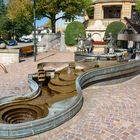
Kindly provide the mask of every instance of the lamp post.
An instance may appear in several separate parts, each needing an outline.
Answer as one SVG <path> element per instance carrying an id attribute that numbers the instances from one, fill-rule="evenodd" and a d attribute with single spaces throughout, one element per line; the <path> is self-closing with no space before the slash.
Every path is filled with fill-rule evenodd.
<path id="1" fill-rule="evenodd" d="M 34 29 L 34 62 L 36 62 L 36 58 L 37 50 L 36 37 L 36 0 L 33 0 L 33 15 Z"/>

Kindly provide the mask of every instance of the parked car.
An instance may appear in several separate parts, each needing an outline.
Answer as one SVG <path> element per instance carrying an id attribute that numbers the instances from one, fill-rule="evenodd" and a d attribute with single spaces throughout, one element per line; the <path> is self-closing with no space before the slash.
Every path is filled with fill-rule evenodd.
<path id="1" fill-rule="evenodd" d="M 13 46 L 18 45 L 17 41 L 15 40 L 11 40 L 7 42 L 8 47 L 9 46 Z"/>
<path id="2" fill-rule="evenodd" d="M 6 47 L 6 42 L 4 40 L 0 39 L 0 49 L 5 49 Z"/>
<path id="3" fill-rule="evenodd" d="M 32 42 L 32 39 L 28 38 L 19 38 L 19 42 L 29 43 Z"/>
<path id="4" fill-rule="evenodd" d="M 1 39 L 0 40 L 0 44 L 5 43 L 3 44 L 7 44 L 6 41 L 5 41 Z"/>
<path id="5" fill-rule="evenodd" d="M 28 43 L 32 42 L 32 40 L 28 38 L 25 38 L 23 42 Z"/>

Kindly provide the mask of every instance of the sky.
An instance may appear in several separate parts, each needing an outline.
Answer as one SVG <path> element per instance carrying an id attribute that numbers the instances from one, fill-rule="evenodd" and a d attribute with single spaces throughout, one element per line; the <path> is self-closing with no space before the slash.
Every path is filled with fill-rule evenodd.
<path id="1" fill-rule="evenodd" d="M 47 23 L 48 19 L 47 18 L 43 18 L 39 20 L 36 20 L 36 26 L 39 27 Z"/>

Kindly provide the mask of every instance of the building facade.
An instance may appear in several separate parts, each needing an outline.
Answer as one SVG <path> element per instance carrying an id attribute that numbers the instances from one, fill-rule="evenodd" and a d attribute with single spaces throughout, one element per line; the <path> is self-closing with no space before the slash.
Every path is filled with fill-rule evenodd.
<path id="1" fill-rule="evenodd" d="M 136 1 L 137 0 L 94 0 L 92 7 L 93 7 L 94 13 L 93 19 L 90 19 L 89 24 L 87 28 L 87 33 L 92 33 L 93 37 L 93 39 L 98 40 L 102 40 L 102 39 L 104 35 L 105 30 L 108 24 L 109 24 L 114 21 L 120 21 L 124 22 L 124 17 L 131 19 L 133 13 L 135 9 L 134 9 Z"/>
<path id="2" fill-rule="evenodd" d="M 57 21 L 56 22 L 56 29 L 57 33 L 59 31 L 64 31 L 69 23 L 74 22 L 72 21 L 76 21 L 83 22 L 83 17 L 81 17 L 77 16 L 74 20 L 74 18 L 66 19 L 64 18 L 63 20 L 63 18 Z M 61 11 L 57 16 L 57 18 L 63 16 L 63 14 Z"/>

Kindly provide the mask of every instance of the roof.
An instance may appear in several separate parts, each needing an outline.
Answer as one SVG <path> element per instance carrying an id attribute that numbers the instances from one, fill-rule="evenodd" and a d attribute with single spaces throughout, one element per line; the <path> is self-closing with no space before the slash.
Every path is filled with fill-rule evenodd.
<path id="1" fill-rule="evenodd" d="M 117 2 L 128 2 L 135 3 L 137 1 L 135 0 L 95 0 L 94 3 L 94 4 L 99 3 L 109 3 L 114 2 L 112 3 Z"/>

